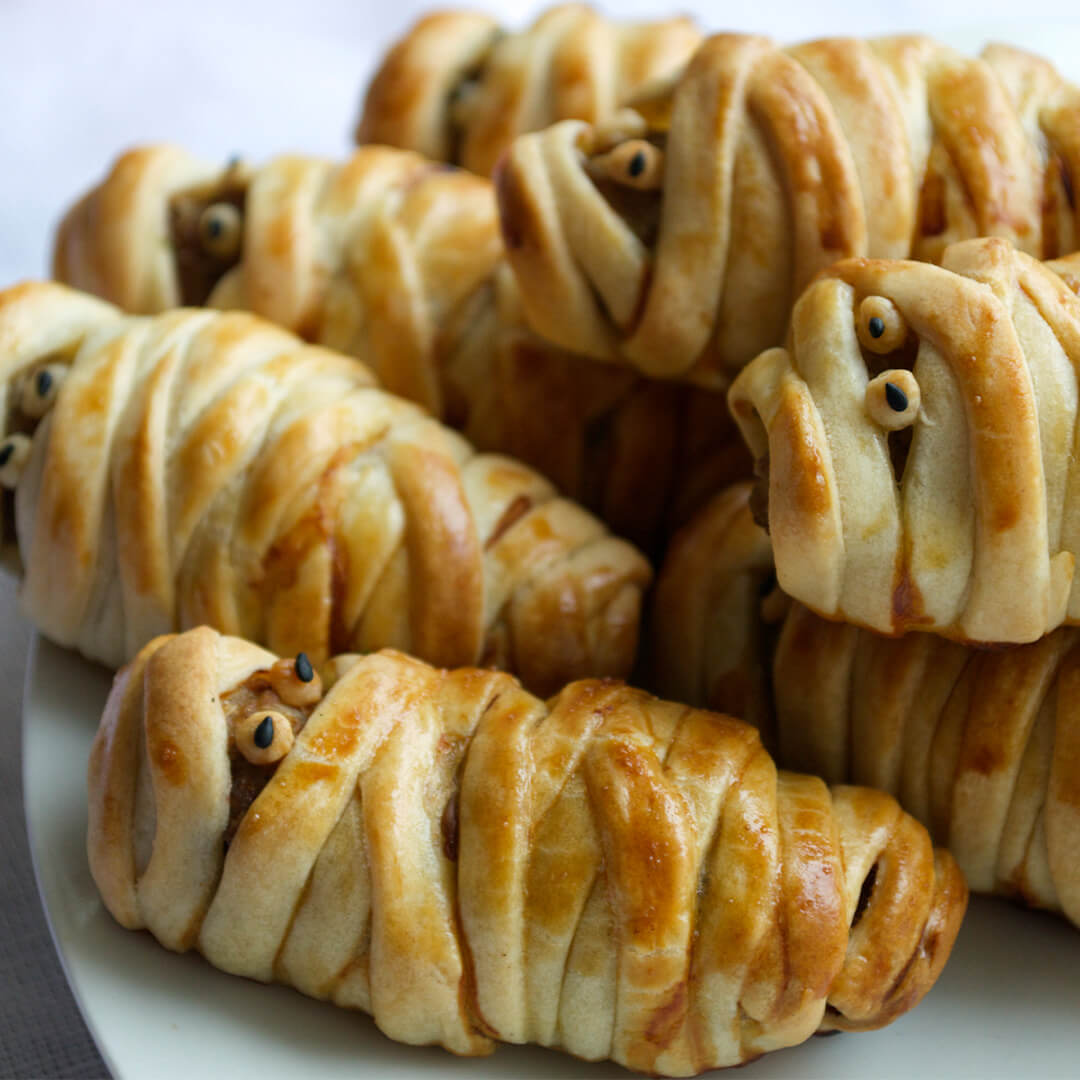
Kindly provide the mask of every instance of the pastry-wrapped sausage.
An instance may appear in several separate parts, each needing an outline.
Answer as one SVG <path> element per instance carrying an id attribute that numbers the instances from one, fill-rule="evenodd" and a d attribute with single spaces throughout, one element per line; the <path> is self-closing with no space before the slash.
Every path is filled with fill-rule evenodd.
<path id="1" fill-rule="evenodd" d="M 706 39 L 680 76 L 599 126 L 570 121 L 516 140 L 497 180 L 506 245 L 534 328 L 546 338 L 578 353 L 630 363 L 646 374 L 723 384 L 760 350 L 781 344 L 793 301 L 819 270 L 849 255 L 938 261 L 948 243 L 977 236 L 1003 236 L 1033 255 L 1047 259 L 1080 248 L 1080 214 L 1073 191 L 1080 182 L 1080 96 L 1042 59 L 1004 46 L 988 46 L 980 59 L 968 59 L 926 38 L 830 39 L 779 49 L 764 38 L 727 34 Z"/>
<path id="2" fill-rule="evenodd" d="M 755 359 L 734 381 L 728 399 L 767 485 L 767 522 L 783 591 L 819 613 L 889 634 L 921 629 L 972 642 L 1029 643 L 1060 624 L 1080 621 L 1080 582 L 1074 568 L 1080 549 L 1080 449 L 1077 444 L 1080 301 L 1050 264 L 1041 264 L 999 238 L 959 243 L 946 251 L 942 267 L 903 261 L 849 260 L 828 269 L 795 305 L 788 349 L 771 349 Z"/>
<path id="3" fill-rule="evenodd" d="M 598 513 L 616 532 L 652 550 L 710 493 L 749 474 L 749 462 L 720 397 L 710 391 L 661 384 L 615 366 L 586 363 L 540 341 L 527 330 L 514 280 L 504 265 L 493 194 L 489 182 L 397 150 L 369 146 L 342 163 L 299 157 L 278 158 L 257 169 L 204 163 L 176 147 L 158 146 L 131 151 L 120 158 L 105 179 L 67 214 L 56 241 L 55 276 L 137 313 L 156 313 L 181 304 L 248 309 L 310 340 L 361 358 L 389 390 L 417 402 L 463 433 L 478 449 L 510 454 L 539 469 L 563 491 Z"/>
<path id="4" fill-rule="evenodd" d="M 627 673 L 634 659 L 641 592 L 650 575 L 645 559 L 531 470 L 507 458 L 481 454 L 414 405 L 376 388 L 368 371 L 351 358 L 312 346 L 248 314 L 182 310 L 155 317 L 132 317 L 59 285 L 31 283 L 0 293 L 0 390 L 6 398 L 5 437 L 0 444 L 0 481 L 5 487 L 3 538 L 17 542 L 24 569 L 21 606 L 43 633 L 117 667 L 155 635 L 204 622 L 290 652 L 305 648 L 316 662 L 334 652 L 396 646 L 444 664 L 490 663 L 515 669 L 530 686 L 552 689 L 574 675 Z"/>
<path id="5" fill-rule="evenodd" d="M 622 102 L 648 84 L 683 67 L 702 38 L 699 30 L 685 17 L 638 23 L 618 23 L 581 4 L 564 4 L 546 10 L 525 32 L 502 33 L 494 19 L 476 12 L 442 11 L 426 15 L 389 51 L 367 91 L 356 133 L 358 143 L 378 143 L 414 150 L 433 160 L 452 162 L 487 177 L 515 135 L 545 128 L 557 121 L 572 118 L 594 123 L 608 118 Z"/>
<path id="6" fill-rule="evenodd" d="M 821 775 L 830 782 L 866 784 L 889 792 L 954 853 L 973 890 L 1009 895 L 1030 905 L 1061 912 L 1080 927 L 1080 815 L 1080 631 L 1063 627 L 1031 644 L 987 651 L 923 633 L 891 638 L 823 619 L 782 595 L 768 575 L 769 541 L 752 519 L 749 485 L 740 485 L 714 500 L 674 541 L 658 583 L 654 625 L 654 680 L 661 692 L 713 708 L 743 707 L 757 717 L 780 764 Z"/>
<path id="7" fill-rule="evenodd" d="M 729 718 L 660 701 L 613 681 L 578 681 L 544 704 L 503 673 L 472 669 L 443 671 L 390 651 L 333 662 L 333 683 L 324 695 L 298 680 L 304 658 L 281 660 L 247 643 L 202 628 L 151 643 L 117 678 L 90 757 L 89 853 L 93 874 L 109 911 L 127 928 L 147 927 L 169 949 L 197 949 L 217 967 L 370 1012 L 383 1032 L 402 1042 L 435 1043 L 461 1054 L 489 1053 L 495 1041 L 543 1044 L 655 1074 L 685 1076 L 800 1042 L 816 1031 L 876 1028 L 915 1005 L 937 977 L 950 951 L 966 902 L 966 886 L 952 859 L 887 795 L 777 771 L 752 727 Z"/>

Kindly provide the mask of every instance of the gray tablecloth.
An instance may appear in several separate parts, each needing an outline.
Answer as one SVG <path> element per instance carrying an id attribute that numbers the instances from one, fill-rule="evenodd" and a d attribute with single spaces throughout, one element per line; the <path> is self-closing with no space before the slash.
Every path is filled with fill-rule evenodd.
<path id="1" fill-rule="evenodd" d="M 97 1078 L 109 1075 L 78 1012 L 56 956 L 34 881 L 22 804 L 21 733 L 22 690 L 30 628 L 16 615 L 15 583 L 5 574 L 0 581 L 0 751 L 0 928 L 0 1077 Z"/>

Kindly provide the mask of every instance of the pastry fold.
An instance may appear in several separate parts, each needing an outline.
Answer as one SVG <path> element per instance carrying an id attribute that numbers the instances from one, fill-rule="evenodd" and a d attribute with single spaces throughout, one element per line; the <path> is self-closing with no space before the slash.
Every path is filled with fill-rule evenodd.
<path id="1" fill-rule="evenodd" d="M 513 668 L 528 685 L 548 690 L 584 674 L 626 674 L 634 659 L 641 593 L 651 574 L 644 558 L 531 470 L 508 458 L 480 453 L 417 407 L 376 387 L 368 370 L 351 358 L 313 346 L 251 315 L 182 309 L 157 317 L 134 317 L 59 285 L 31 283 L 0 293 L 0 387 L 6 399 L 3 463 L 6 486 L 4 539 L 17 541 L 25 574 L 20 597 L 23 610 L 46 635 L 116 667 L 159 633 L 205 623 L 291 653 L 304 648 L 317 662 L 334 652 L 395 646 L 443 664 L 488 663 Z M 49 398 L 38 406 L 45 373 Z"/>
<path id="2" fill-rule="evenodd" d="M 501 31 L 494 19 L 476 12 L 445 10 L 424 16 L 388 52 L 366 92 L 356 132 L 357 143 L 377 143 L 414 150 L 433 160 L 452 162 L 487 177 L 516 134 L 543 129 L 562 119 L 580 119 L 591 123 L 607 119 L 622 102 L 648 84 L 683 67 L 701 40 L 701 32 L 685 16 L 649 22 L 616 22 L 581 4 L 563 4 L 547 9 L 524 32 Z"/>
<path id="3" fill-rule="evenodd" d="M 146 928 L 171 950 L 198 949 L 214 966 L 369 1012 L 383 1032 L 402 1042 L 439 1044 L 459 1054 L 487 1054 L 496 1041 L 542 1044 L 654 1074 L 684 1076 L 798 1043 L 817 1031 L 876 1028 L 915 1005 L 941 972 L 966 903 L 966 888 L 953 860 L 887 795 L 777 771 L 753 728 L 730 718 L 660 701 L 608 679 L 573 683 L 546 703 L 529 695 L 509 676 L 484 669 L 439 670 L 392 651 L 337 659 L 323 672 L 330 689 L 296 682 L 302 664 L 202 628 L 153 641 L 117 678 L 91 753 L 88 847 L 93 874 L 109 911 L 127 928 Z M 262 750 L 250 740 L 269 716 L 284 750 Z"/>
<path id="4" fill-rule="evenodd" d="M 256 168 L 205 163 L 177 147 L 157 146 L 129 151 L 67 215 L 55 240 L 54 273 L 61 281 L 95 293 L 133 313 L 156 313 L 180 305 L 247 309 L 315 342 L 358 357 L 372 368 L 384 388 L 417 402 L 465 435 L 479 449 L 509 454 L 537 468 L 569 496 L 593 509 L 620 535 L 655 551 L 709 494 L 749 474 L 749 463 L 720 395 L 642 378 L 627 368 L 584 362 L 542 342 L 527 329 L 516 285 L 506 266 L 490 182 L 400 150 L 368 146 L 342 162 L 294 156 L 278 158 Z M 215 225 L 230 230 L 224 237 L 212 234 Z"/>
<path id="5" fill-rule="evenodd" d="M 1029 905 L 1060 912 L 1080 927 L 1080 817 L 1076 809 L 1080 795 L 1080 630 L 1062 627 L 1032 644 L 984 650 L 921 633 L 892 638 L 822 618 L 782 595 L 770 573 L 769 537 L 753 522 L 750 485 L 739 485 L 712 501 L 675 540 L 658 582 L 654 615 L 653 681 L 661 693 L 721 711 L 739 706 L 759 721 L 780 764 L 818 774 L 831 783 L 862 783 L 891 793 L 953 853 L 973 889 L 1010 896 Z"/>
<path id="6" fill-rule="evenodd" d="M 682 72 L 599 125 L 570 120 L 516 140 L 496 179 L 508 252 L 534 329 L 571 351 L 631 365 L 647 374 L 723 385 L 759 351 L 782 343 L 792 304 L 817 272 L 843 257 L 938 259 L 950 243 L 979 236 L 1001 236 L 1039 258 L 1051 258 L 1080 248 L 1080 214 L 1073 191 L 1080 185 L 1080 96 L 1046 61 L 1007 46 L 989 45 L 979 59 L 969 59 L 924 37 L 821 40 L 781 49 L 762 37 L 723 33 L 705 40 Z"/>
<path id="7" fill-rule="evenodd" d="M 733 413 L 756 460 L 779 582 L 784 591 L 820 614 L 886 633 L 927 630 L 965 642 L 1030 643 L 1061 624 L 1080 621 L 1080 583 L 1075 572 L 1080 545 L 1080 452 L 1077 435 L 1080 352 L 1080 301 L 1068 286 L 1077 258 L 1042 264 L 999 238 L 963 242 L 946 249 L 941 267 L 905 261 L 847 260 L 826 270 L 795 305 L 788 348 L 765 351 L 740 373 L 728 393 Z"/>

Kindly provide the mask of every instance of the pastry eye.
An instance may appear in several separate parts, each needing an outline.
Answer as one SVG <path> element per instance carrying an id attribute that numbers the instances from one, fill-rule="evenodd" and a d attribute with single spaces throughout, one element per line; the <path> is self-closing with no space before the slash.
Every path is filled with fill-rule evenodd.
<path id="1" fill-rule="evenodd" d="M 209 205 L 201 214 L 198 225 L 200 241 L 205 252 L 217 258 L 224 259 L 232 258 L 239 252 L 242 238 L 243 224 L 240 211 L 230 203 L 220 202 Z"/>
<path id="2" fill-rule="evenodd" d="M 285 704 L 300 708 L 316 704 L 323 696 L 322 682 L 306 653 L 300 652 L 294 660 L 279 660 L 270 671 L 270 683 L 273 690 Z"/>
<path id="3" fill-rule="evenodd" d="M 866 393 L 866 408 L 871 418 L 881 427 L 890 431 L 907 427 L 914 423 L 920 409 L 921 399 L 919 385 L 911 372 L 905 369 L 892 369 L 881 373 L 868 383 Z"/>
<path id="4" fill-rule="evenodd" d="M 19 433 L 13 433 L 0 442 L 0 486 L 9 489 L 14 489 L 17 485 L 30 454 L 32 442 L 27 435 Z"/>
<path id="5" fill-rule="evenodd" d="M 40 368 L 23 384 L 19 404 L 21 410 L 26 416 L 37 419 L 44 415 L 55 401 L 61 384 L 68 374 L 67 365 L 52 363 Z"/>
<path id="6" fill-rule="evenodd" d="M 609 152 L 594 160 L 591 170 L 616 183 L 641 190 L 654 190 L 662 187 L 663 177 L 664 153 L 651 143 L 642 139 L 630 139 L 618 145 Z"/>
<path id="7" fill-rule="evenodd" d="M 248 761 L 256 765 L 269 765 L 281 760 L 291 749 L 294 738 L 292 726 L 288 718 L 281 713 L 273 710 L 256 710 L 242 718 L 236 726 L 234 736 L 237 747 Z"/>
<path id="8" fill-rule="evenodd" d="M 865 297 L 859 307 L 857 326 L 857 334 L 862 346 L 874 353 L 881 354 L 892 352 L 903 344 L 907 335 L 907 324 L 894 303 L 886 298 L 878 296 Z"/>

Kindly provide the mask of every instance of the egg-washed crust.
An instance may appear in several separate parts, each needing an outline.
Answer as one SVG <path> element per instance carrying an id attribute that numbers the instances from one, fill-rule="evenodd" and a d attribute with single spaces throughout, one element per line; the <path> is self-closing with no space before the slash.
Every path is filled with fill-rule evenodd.
<path id="1" fill-rule="evenodd" d="M 788 348 L 763 352 L 733 382 L 728 401 L 755 458 L 768 460 L 768 524 L 780 583 L 784 591 L 820 614 L 888 634 L 923 629 L 966 642 L 1029 643 L 1063 623 L 1080 622 L 1080 585 L 1074 572 L 1080 541 L 1080 475 L 1077 450 L 1077 373 L 1080 368 L 1080 301 L 1054 269 L 1068 274 L 1072 259 L 1043 265 L 1000 238 L 962 242 L 946 250 L 941 267 L 907 261 L 849 260 L 834 265 L 810 286 L 795 306 Z M 922 393 L 910 443 L 900 458 L 890 452 L 892 437 L 866 405 L 867 387 L 878 365 L 909 368 Z M 856 321 L 867 297 L 880 297 L 895 307 L 908 328 L 906 344 L 891 357 L 869 356 L 861 345 Z"/>
<path id="2" fill-rule="evenodd" d="M 32 451 L 16 488 L 16 523 L 25 575 L 20 594 L 21 609 L 51 638 L 117 667 L 158 633 L 205 623 L 320 660 L 336 652 L 394 645 L 440 662 L 509 665 L 542 691 L 585 673 L 626 674 L 635 656 L 641 593 L 651 574 L 644 558 L 531 470 L 505 457 L 481 454 L 415 406 L 376 388 L 367 369 L 349 357 L 314 347 L 251 315 L 182 309 L 155 317 L 130 317 L 57 284 L 30 284 L 0 295 L 0 365 L 16 370 L 65 349 L 70 368 L 50 411 L 32 432 Z"/>
<path id="3" fill-rule="evenodd" d="M 229 808 L 228 721 L 221 701 L 272 658 L 260 649 L 204 628 L 152 643 L 118 676 L 91 753 L 89 848 L 92 872 L 109 910 L 125 927 L 149 929 L 169 949 L 196 949 L 219 968 L 370 1012 L 383 1032 L 404 1043 L 436 1043 L 462 1055 L 488 1053 L 496 1041 L 538 1043 L 655 1074 L 687 1076 L 800 1042 L 817 1030 L 876 1028 L 917 1004 L 945 964 L 965 907 L 966 889 L 952 859 L 889 796 L 777 771 L 751 726 L 656 699 L 613 681 L 578 681 L 545 704 L 504 674 L 475 669 L 439 670 L 389 650 L 350 662 L 312 712 L 225 847 Z"/>
<path id="4" fill-rule="evenodd" d="M 860 256 L 938 261 L 953 241 L 996 235 L 1043 259 L 1080 248 L 1080 95 L 1044 60 L 1004 45 L 989 45 L 979 59 L 968 59 L 927 38 L 827 39 L 780 49 L 763 37 L 723 33 L 706 39 L 680 75 L 605 123 L 565 122 L 516 140 L 496 177 L 504 236 L 531 323 L 540 336 L 576 352 L 630 365 L 647 374 L 723 385 L 759 351 L 782 343 L 792 304 L 816 273 L 838 259 Z M 625 170 L 634 159 L 614 152 L 629 140 L 644 140 L 662 155 L 662 183 L 626 208 L 609 195 L 636 182 Z M 656 217 L 655 235 L 642 236 L 641 220 Z"/>
<path id="5" fill-rule="evenodd" d="M 685 16 L 646 22 L 616 22 L 581 4 L 564 4 L 547 9 L 524 32 L 504 32 L 491 17 L 468 11 L 441 11 L 424 16 L 387 53 L 366 92 L 356 131 L 357 143 L 382 144 L 414 150 L 431 159 L 455 163 L 487 177 L 516 134 L 539 130 L 565 118 L 600 122 L 646 86 L 682 68 L 702 38 L 699 30 Z"/>
<path id="6" fill-rule="evenodd" d="M 747 473 L 748 463 L 723 401 L 711 391 L 665 385 L 612 365 L 595 364 L 543 343 L 527 329 L 516 288 L 504 264 L 491 184 L 404 151 L 368 146 L 342 162 L 289 155 L 256 167 L 233 162 L 216 170 L 173 147 L 146 147 L 123 154 L 95 190 L 67 215 L 56 237 L 55 272 L 66 283 L 91 290 L 129 310 L 154 313 L 182 304 L 248 309 L 313 341 L 355 355 L 373 369 L 383 386 L 426 407 L 482 450 L 509 454 L 537 468 L 564 492 L 596 512 L 618 533 L 650 551 L 660 550 L 670 534 L 706 496 Z M 200 249 L 200 220 L 225 206 L 241 212 L 237 246 L 223 252 Z M 161 266 L 156 258 L 163 251 L 172 259 Z M 139 266 L 156 271 L 140 278 Z"/>
<path id="7" fill-rule="evenodd" d="M 758 588 L 771 563 L 768 536 L 752 522 L 748 485 L 738 485 L 712 501 L 678 536 L 660 574 L 653 614 L 654 634 L 666 647 L 654 653 L 654 681 L 661 693 L 700 706 L 727 711 L 737 704 L 761 718 L 767 744 L 782 766 L 818 774 L 831 783 L 861 783 L 890 793 L 953 853 L 973 890 L 1002 894 L 1031 906 L 1056 911 L 1080 927 L 1080 823 L 1075 808 L 1080 802 L 1080 631 L 1062 627 L 1033 644 L 988 650 L 914 633 L 896 639 L 819 617 L 797 602 Z M 736 677 L 726 677 L 734 655 L 745 660 Z M 765 643 L 751 654 L 746 641 Z"/>

